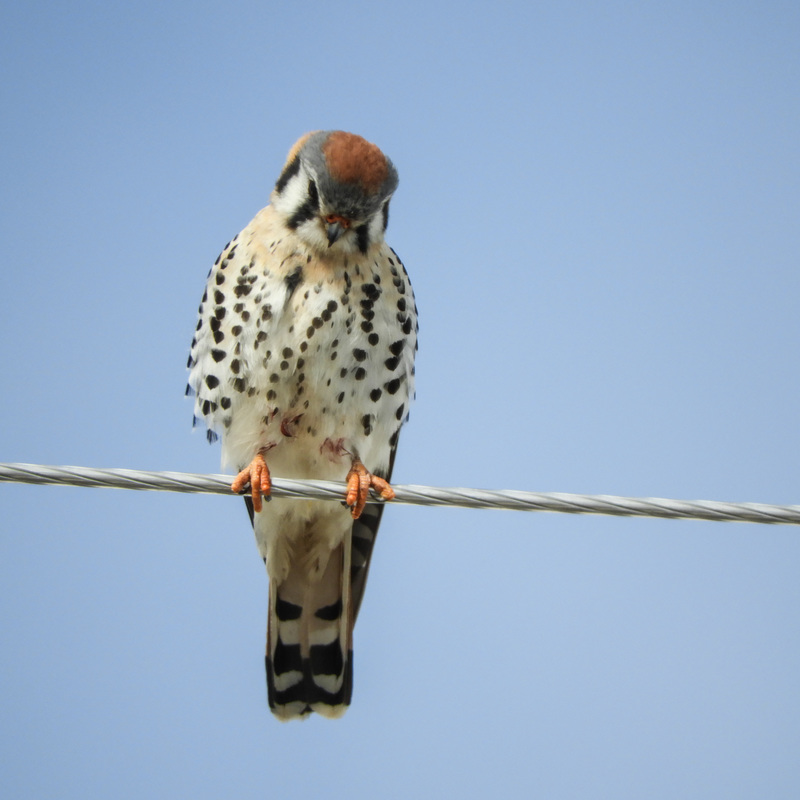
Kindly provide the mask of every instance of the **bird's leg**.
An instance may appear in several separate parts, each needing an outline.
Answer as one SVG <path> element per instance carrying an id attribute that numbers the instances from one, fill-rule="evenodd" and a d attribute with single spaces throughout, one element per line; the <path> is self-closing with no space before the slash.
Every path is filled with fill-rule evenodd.
<path id="1" fill-rule="evenodd" d="M 262 508 L 262 495 L 269 495 L 271 488 L 270 473 L 264 457 L 265 450 L 260 450 L 245 469 L 238 473 L 231 486 L 232 491 L 237 494 L 242 492 L 249 483 L 250 486 L 254 512 L 260 512 Z"/>
<path id="2" fill-rule="evenodd" d="M 384 479 L 369 472 L 358 458 L 354 458 L 346 479 L 347 483 L 346 505 L 350 507 L 353 519 L 358 519 L 363 511 L 369 495 L 369 489 L 374 488 L 384 500 L 390 500 L 394 498 L 395 494 L 389 483 Z"/>

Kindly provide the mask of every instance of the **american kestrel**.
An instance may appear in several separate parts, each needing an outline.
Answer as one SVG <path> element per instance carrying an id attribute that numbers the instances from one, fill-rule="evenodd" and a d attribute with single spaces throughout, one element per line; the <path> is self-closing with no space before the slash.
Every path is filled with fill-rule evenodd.
<path id="1" fill-rule="evenodd" d="M 223 465 L 239 471 L 231 490 L 251 489 L 245 499 L 270 582 L 266 661 L 269 706 L 281 720 L 303 717 L 314 711 L 329 717 L 341 716 L 350 702 L 352 690 L 352 630 L 363 595 L 370 558 L 383 507 L 366 503 L 371 488 L 387 500 L 393 497 L 390 480 L 399 432 L 414 393 L 414 360 L 417 344 L 417 316 L 413 292 L 403 265 L 384 239 L 390 200 L 399 182 L 395 167 L 377 146 L 354 134 L 338 131 L 320 131 L 304 135 L 292 148 L 267 206 L 226 246 L 210 272 L 188 364 L 190 370 L 187 393 L 195 393 L 195 419 L 204 418 L 210 440 L 221 434 Z M 345 502 L 269 498 L 271 472 L 285 478 L 347 481 Z"/>

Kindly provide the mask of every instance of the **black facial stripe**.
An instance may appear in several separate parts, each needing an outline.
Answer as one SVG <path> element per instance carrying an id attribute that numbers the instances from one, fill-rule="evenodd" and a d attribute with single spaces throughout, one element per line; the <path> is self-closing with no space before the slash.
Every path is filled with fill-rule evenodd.
<path id="1" fill-rule="evenodd" d="M 383 228 L 385 232 L 388 226 L 389 214 L 389 201 L 387 200 L 382 209 L 383 223 Z"/>
<path id="2" fill-rule="evenodd" d="M 291 178 L 298 174 L 300 167 L 300 159 L 296 156 L 284 169 L 277 182 L 275 188 L 279 195 L 286 187 Z"/>
<path id="3" fill-rule="evenodd" d="M 366 223 L 355 229 L 355 231 L 357 238 L 357 243 L 359 250 L 362 254 L 366 254 L 369 244 L 369 235 L 368 226 Z"/>
<path id="4" fill-rule="evenodd" d="M 311 219 L 317 214 L 318 208 L 318 197 L 316 205 L 310 197 L 292 214 L 287 223 L 288 227 L 293 230 L 303 223 Z"/>
<path id="5" fill-rule="evenodd" d="M 308 195 L 307 204 L 313 205 L 315 210 L 319 210 L 319 197 L 317 187 L 315 181 L 310 178 L 308 186 Z"/>

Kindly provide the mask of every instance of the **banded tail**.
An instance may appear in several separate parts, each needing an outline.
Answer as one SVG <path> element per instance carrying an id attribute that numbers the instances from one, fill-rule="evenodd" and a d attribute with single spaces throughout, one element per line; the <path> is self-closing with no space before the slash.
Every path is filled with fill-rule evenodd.
<path id="1" fill-rule="evenodd" d="M 306 568 L 295 563 L 286 579 L 278 587 L 271 581 L 266 661 L 269 707 L 278 718 L 285 720 L 305 717 L 313 711 L 332 718 L 341 716 L 349 705 L 352 693 L 352 638 L 353 616 L 350 577 L 350 542 L 349 537 L 332 551 L 322 574 L 312 581 Z"/>
<path id="2" fill-rule="evenodd" d="M 294 563 L 286 579 L 278 585 L 270 581 L 266 658 L 265 656 L 269 707 L 280 720 L 304 718 L 314 711 L 330 718 L 341 717 L 351 702 L 353 674 L 352 631 L 363 597 L 373 548 L 383 511 L 383 505 L 367 505 L 360 518 L 352 522 L 351 530 L 339 546 L 331 552 L 323 573 L 312 581 L 306 564 Z M 244 497 L 252 523 L 254 519 L 251 498 Z"/>

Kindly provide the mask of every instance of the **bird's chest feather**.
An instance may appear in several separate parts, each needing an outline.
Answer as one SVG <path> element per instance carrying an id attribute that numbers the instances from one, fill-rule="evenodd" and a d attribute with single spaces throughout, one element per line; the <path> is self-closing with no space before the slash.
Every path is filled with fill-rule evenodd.
<path id="1" fill-rule="evenodd" d="M 251 261 L 243 266 L 234 284 L 243 288 L 231 308 L 239 323 L 230 327 L 236 357 L 230 361 L 233 400 L 223 441 L 227 462 L 239 463 L 252 457 L 253 447 L 273 450 L 272 463 L 283 463 L 282 473 L 317 471 L 320 464 L 336 467 L 346 453 L 368 458 L 375 451 L 383 462 L 391 449 L 390 440 L 401 424 L 410 392 L 415 326 L 412 297 L 407 296 L 406 284 L 393 278 L 392 264 L 373 258 L 371 262 L 330 265 L 305 261 L 282 271 L 257 270 Z"/>

